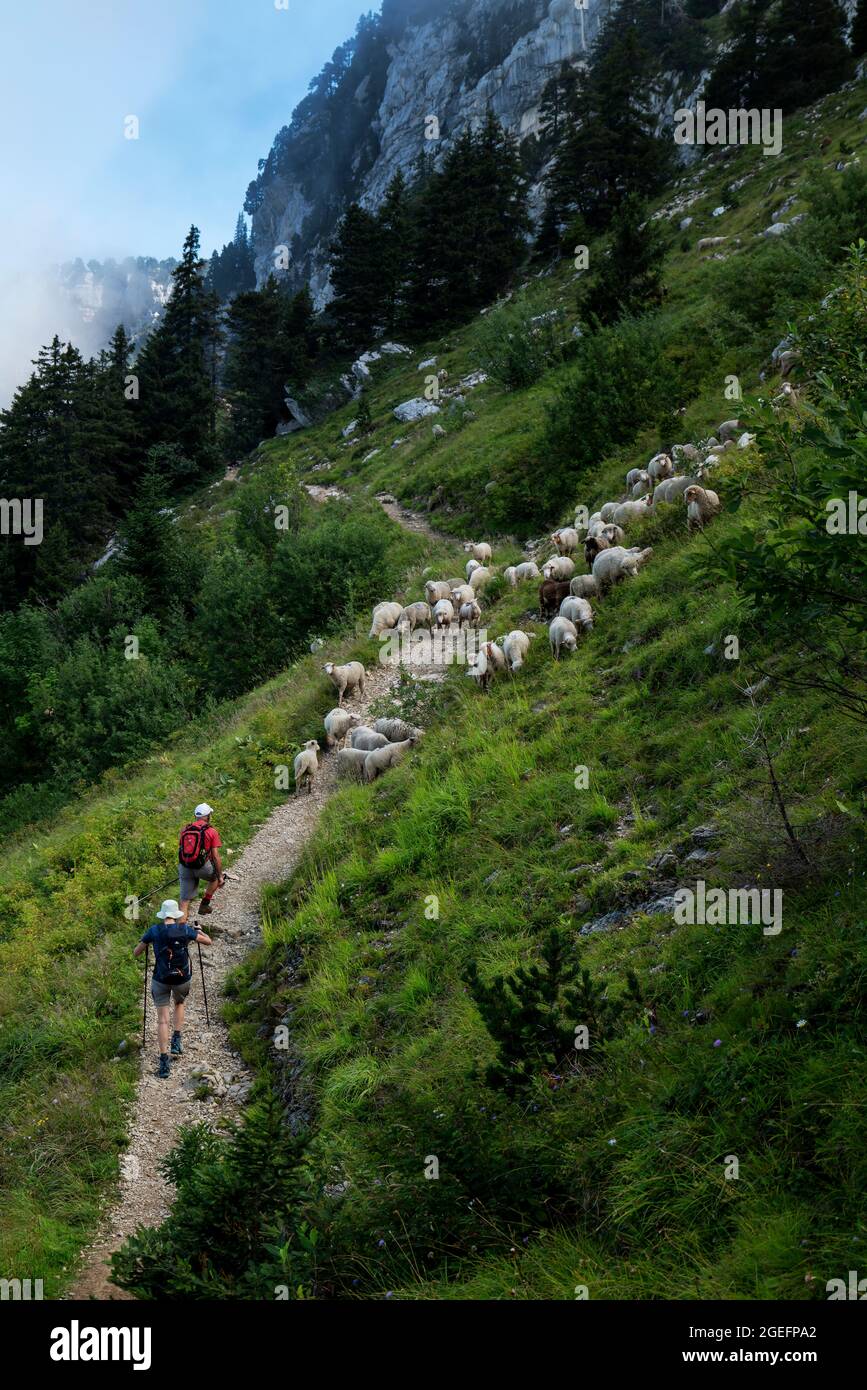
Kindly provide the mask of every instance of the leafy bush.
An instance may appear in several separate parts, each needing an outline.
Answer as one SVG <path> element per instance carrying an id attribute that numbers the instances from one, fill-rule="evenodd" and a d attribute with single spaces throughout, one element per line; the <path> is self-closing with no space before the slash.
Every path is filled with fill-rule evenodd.
<path id="1" fill-rule="evenodd" d="M 561 352 L 563 313 L 558 310 L 552 311 L 538 295 L 497 307 L 480 322 L 474 333 L 471 356 L 488 375 L 508 390 L 518 390 L 530 386 L 557 360 Z"/>

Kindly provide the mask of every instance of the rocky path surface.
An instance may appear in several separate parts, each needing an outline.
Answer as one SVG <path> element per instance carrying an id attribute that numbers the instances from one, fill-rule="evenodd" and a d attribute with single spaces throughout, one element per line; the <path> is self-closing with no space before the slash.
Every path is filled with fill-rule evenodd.
<path id="1" fill-rule="evenodd" d="M 233 878 L 215 895 L 213 913 L 200 921 L 203 929 L 214 938 L 212 947 L 201 947 L 210 1013 L 210 1028 L 206 1023 L 198 961 L 193 954 L 194 976 L 186 1012 L 183 1057 L 173 1060 L 170 1080 L 156 1078 L 158 1055 L 155 1011 L 149 994 L 146 1043 L 129 1130 L 130 1144 L 123 1160 L 120 1189 L 116 1204 L 106 1212 L 100 1237 L 84 1253 L 81 1271 L 67 1297 L 72 1299 L 129 1300 L 134 1298 L 111 1282 L 110 1258 L 139 1226 L 158 1226 L 170 1212 L 174 1190 L 159 1176 L 158 1163 L 175 1145 L 182 1125 L 203 1120 L 214 1125 L 240 1114 L 252 1078 L 239 1054 L 232 1050 L 220 1012 L 226 976 L 260 940 L 260 897 L 264 884 L 282 881 L 292 873 L 337 782 L 337 754 L 322 754 L 312 793 L 293 796 L 276 808 L 232 866 Z M 347 707 L 365 719 L 372 704 L 398 683 L 398 670 L 395 666 L 375 665 L 368 670 L 364 696 L 348 699 Z M 418 679 L 442 679 L 443 669 L 412 667 Z M 410 516 L 394 502 L 395 519 L 407 526 Z M 435 535 L 420 519 L 414 528 Z"/>

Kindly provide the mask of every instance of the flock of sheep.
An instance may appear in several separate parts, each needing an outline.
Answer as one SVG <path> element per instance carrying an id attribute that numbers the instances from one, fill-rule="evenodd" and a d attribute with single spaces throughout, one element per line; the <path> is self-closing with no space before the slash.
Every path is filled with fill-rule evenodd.
<path id="1" fill-rule="evenodd" d="M 747 447 L 753 437 L 739 433 L 739 421 L 729 420 L 720 425 L 703 454 L 694 444 L 683 444 L 655 454 L 645 469 L 631 469 L 626 476 L 626 498 L 607 502 L 584 523 L 585 509 L 580 509 L 574 526 L 558 528 L 550 538 L 557 552 L 540 567 L 532 560 L 505 568 L 502 578 L 513 586 L 540 578 L 539 610 L 542 620 L 549 620 L 549 642 L 554 659 L 576 649 L 580 634 L 592 632 L 594 619 L 590 598 L 602 599 L 614 584 L 634 577 L 653 554 L 652 547 L 627 547 L 624 527 L 683 497 L 690 531 L 701 529 L 722 509 L 717 494 L 701 484 L 727 449 Z M 344 696 L 364 693 L 365 671 L 360 661 L 339 666 L 329 662 L 323 668 L 338 692 L 338 706 L 324 718 L 326 747 L 339 745 L 338 765 L 370 782 L 399 761 L 422 733 L 399 719 L 379 719 L 370 727 L 359 724 L 359 716 L 342 709 Z M 404 605 L 389 601 L 375 605 L 369 637 L 374 639 L 391 632 L 410 634 L 417 629 L 478 628 L 482 617 L 480 598 L 494 574 L 491 546 L 486 542 L 471 543 L 465 577 L 426 581 L 425 600 Z M 535 633 L 517 629 L 494 641 L 487 641 L 469 662 L 467 674 L 486 690 L 495 675 L 520 671 Z M 296 792 L 306 785 L 309 792 L 318 768 L 319 743 L 311 739 L 295 759 Z M 573 556 L 579 549 L 584 531 L 583 550 L 589 573 L 576 575 Z M 675 469 L 686 465 L 694 468 L 694 476 Z"/>

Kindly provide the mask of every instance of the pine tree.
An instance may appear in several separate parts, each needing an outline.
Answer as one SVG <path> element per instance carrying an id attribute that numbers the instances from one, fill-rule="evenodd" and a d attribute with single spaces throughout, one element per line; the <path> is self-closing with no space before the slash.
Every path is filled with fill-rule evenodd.
<path id="1" fill-rule="evenodd" d="M 761 96 L 762 103 L 781 107 L 785 114 L 813 102 L 826 93 L 836 89 L 850 76 L 854 66 L 851 54 L 845 42 L 846 15 L 838 0 L 780 0 L 780 4 L 770 10 L 766 23 L 767 38 L 764 61 L 755 97 Z"/>
<path id="2" fill-rule="evenodd" d="M 122 572 L 134 576 L 141 584 L 146 596 L 148 611 L 162 620 L 175 608 L 183 591 L 184 570 L 180 546 L 170 516 L 160 514 L 168 506 L 165 485 L 152 461 L 143 469 L 133 501 L 119 531 L 120 547 L 119 566 Z"/>
<path id="3" fill-rule="evenodd" d="M 857 58 L 867 53 L 867 0 L 859 0 L 852 24 L 850 39 L 851 48 L 853 56 Z"/>
<path id="4" fill-rule="evenodd" d="M 610 323 L 623 316 L 637 314 L 657 304 L 662 299 L 665 246 L 663 234 L 657 223 L 650 220 L 648 207 L 633 194 L 625 199 L 611 223 L 609 248 L 588 289 L 583 308 L 603 323 Z"/>
<path id="5" fill-rule="evenodd" d="M 146 342 L 139 358 L 142 432 L 145 447 L 158 443 L 175 443 L 201 472 L 213 464 L 215 457 L 216 370 L 220 336 L 215 295 L 205 284 L 197 229 L 192 227 L 185 241 L 181 261 L 173 272 L 173 289 L 162 321 Z"/>
<path id="6" fill-rule="evenodd" d="M 549 219 L 562 226 L 579 213 L 591 229 L 604 228 L 624 199 L 632 192 L 644 198 L 661 188 L 673 164 L 672 141 L 655 136 L 653 115 L 641 94 L 645 89 L 650 60 L 638 37 L 638 11 L 635 0 L 626 0 L 608 22 L 598 44 L 594 65 L 579 75 L 569 120 L 548 181 Z"/>
<path id="7" fill-rule="evenodd" d="M 273 436 L 282 415 L 286 390 L 294 394 L 300 393 L 306 383 L 316 346 L 313 305 L 307 288 L 292 298 L 286 294 L 272 275 L 261 289 L 237 295 L 229 309 L 227 319 L 229 342 L 225 371 L 225 387 L 231 413 L 230 444 L 236 454 L 246 453 L 263 439 Z"/>
<path id="8" fill-rule="evenodd" d="M 346 347 L 356 349 L 369 343 L 384 311 L 384 294 L 380 257 L 380 232 L 377 218 L 357 203 L 352 203 L 339 225 L 331 247 L 331 281 L 334 291 L 334 298 L 328 307 Z"/>
<path id="9" fill-rule="evenodd" d="M 383 326 L 386 332 L 392 332 L 402 320 L 407 294 L 412 242 L 412 221 L 407 186 L 403 175 L 399 170 L 389 185 L 384 200 L 377 213 L 377 221 L 380 231 L 381 300 Z"/>

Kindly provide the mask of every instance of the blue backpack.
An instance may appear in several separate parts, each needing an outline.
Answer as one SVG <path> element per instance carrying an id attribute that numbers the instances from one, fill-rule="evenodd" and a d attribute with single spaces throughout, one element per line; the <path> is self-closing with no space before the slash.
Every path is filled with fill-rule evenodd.
<path id="1" fill-rule="evenodd" d="M 187 939 L 179 938 L 174 934 L 176 927 L 157 923 L 159 934 L 154 943 L 155 958 L 154 977 L 159 982 L 172 986 L 176 986 L 186 981 L 190 973 L 190 968 Z"/>

